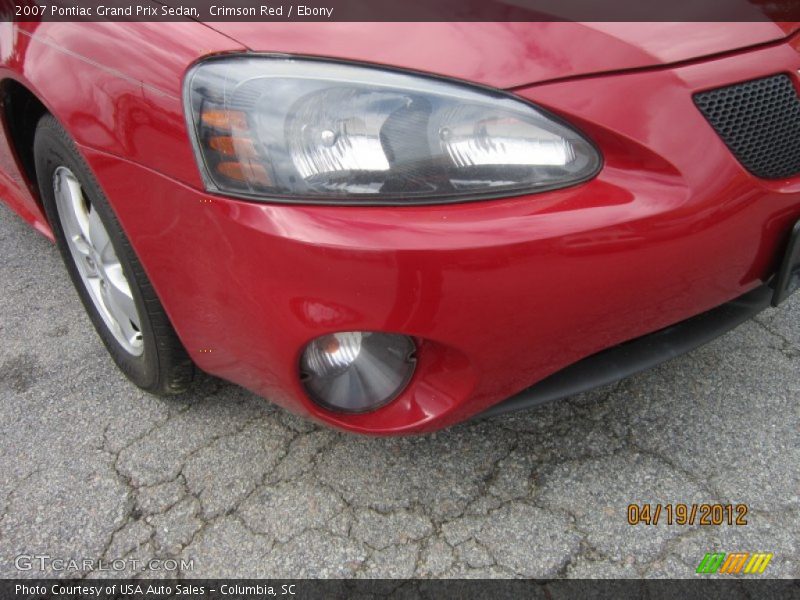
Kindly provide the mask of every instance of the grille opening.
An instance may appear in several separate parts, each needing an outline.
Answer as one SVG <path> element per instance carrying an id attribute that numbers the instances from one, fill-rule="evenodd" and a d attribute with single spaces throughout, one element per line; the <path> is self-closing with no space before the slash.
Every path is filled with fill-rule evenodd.
<path id="1" fill-rule="evenodd" d="M 779 74 L 699 93 L 694 95 L 694 102 L 734 155 L 745 168 L 755 176 L 766 179 L 784 179 L 800 174 L 800 97 L 788 74 Z"/>

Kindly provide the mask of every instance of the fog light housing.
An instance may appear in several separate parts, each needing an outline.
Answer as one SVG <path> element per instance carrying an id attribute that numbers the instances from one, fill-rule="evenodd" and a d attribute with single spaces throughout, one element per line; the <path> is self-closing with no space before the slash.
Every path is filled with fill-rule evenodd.
<path id="1" fill-rule="evenodd" d="M 309 343 L 302 355 L 300 367 L 301 380 L 309 396 L 317 403 L 331 410 L 353 413 L 375 410 L 396 398 L 407 385 L 413 374 L 416 363 L 415 355 L 416 347 L 412 339 L 404 335 L 375 332 L 339 332 L 322 336 Z"/>

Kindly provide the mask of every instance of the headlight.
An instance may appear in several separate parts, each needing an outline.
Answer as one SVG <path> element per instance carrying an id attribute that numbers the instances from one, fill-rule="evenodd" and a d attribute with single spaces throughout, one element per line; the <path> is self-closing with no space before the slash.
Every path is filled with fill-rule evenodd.
<path id="1" fill-rule="evenodd" d="M 567 186 L 590 178 L 600 169 L 601 157 L 589 141 L 545 111 L 503 93 L 436 78 L 383 69 L 309 59 L 241 56 L 209 60 L 195 67 L 186 80 L 186 104 L 198 159 L 208 190 L 232 195 L 281 201 L 364 204 L 377 203 L 434 203 L 509 195 Z"/>

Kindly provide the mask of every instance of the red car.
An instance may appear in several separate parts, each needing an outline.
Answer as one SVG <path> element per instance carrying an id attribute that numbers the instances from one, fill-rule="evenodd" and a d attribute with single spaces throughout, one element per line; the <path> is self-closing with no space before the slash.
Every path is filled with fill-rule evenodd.
<path id="1" fill-rule="evenodd" d="M 137 386 L 157 394 L 183 391 L 197 368 L 247 387 L 283 407 L 345 430 L 376 435 L 433 431 L 476 416 L 516 409 L 613 381 L 699 345 L 783 298 L 796 287 L 800 247 L 800 23 L 203 23 L 0 23 L 0 198 L 58 245 L 81 299 L 116 363 Z"/>

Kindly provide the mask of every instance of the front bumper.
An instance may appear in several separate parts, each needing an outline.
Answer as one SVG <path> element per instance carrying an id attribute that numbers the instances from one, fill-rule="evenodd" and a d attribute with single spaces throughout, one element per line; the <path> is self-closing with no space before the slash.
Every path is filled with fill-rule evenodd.
<path id="1" fill-rule="evenodd" d="M 769 306 L 779 291 L 765 284 L 754 290 L 709 311 L 658 331 L 607 349 L 571 365 L 512 397 L 491 407 L 478 417 L 486 418 L 527 409 L 549 402 L 578 394 L 613 383 L 688 352 L 716 338 L 755 316 Z"/>
<path id="2" fill-rule="evenodd" d="M 580 186 L 536 195 L 456 205 L 400 207 L 339 207 L 262 204 L 211 196 L 137 165 L 84 147 L 85 155 L 104 188 L 189 353 L 202 369 L 244 386 L 289 409 L 346 430 L 380 435 L 432 431 L 474 416 L 569 365 L 602 350 L 672 325 L 754 290 L 774 274 L 791 226 L 800 216 L 800 178 L 777 181 L 757 180 L 740 166 L 692 102 L 691 93 L 781 71 L 796 73 L 800 66 L 798 40 L 758 50 L 677 67 L 569 80 L 516 91 L 578 125 L 602 150 L 606 164 L 597 178 Z M 349 330 L 377 330 L 408 334 L 419 340 L 418 368 L 408 388 L 392 403 L 371 413 L 348 416 L 327 411 L 310 402 L 299 383 L 297 366 L 302 348 L 320 334 Z"/>

